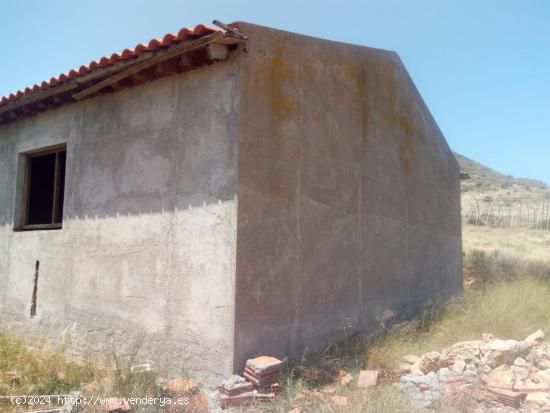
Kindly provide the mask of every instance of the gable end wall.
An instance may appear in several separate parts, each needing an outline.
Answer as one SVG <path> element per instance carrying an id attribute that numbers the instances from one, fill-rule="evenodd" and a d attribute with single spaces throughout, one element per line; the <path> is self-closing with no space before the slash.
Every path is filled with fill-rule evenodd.
<path id="1" fill-rule="evenodd" d="M 242 30 L 251 38 L 241 59 L 239 131 L 239 193 L 235 339 L 235 368 L 238 372 L 246 359 L 259 353 L 298 357 L 309 351 L 316 351 L 357 331 L 371 331 L 462 290 L 459 170 L 453 155 L 396 53 L 322 40 L 242 23 Z"/>

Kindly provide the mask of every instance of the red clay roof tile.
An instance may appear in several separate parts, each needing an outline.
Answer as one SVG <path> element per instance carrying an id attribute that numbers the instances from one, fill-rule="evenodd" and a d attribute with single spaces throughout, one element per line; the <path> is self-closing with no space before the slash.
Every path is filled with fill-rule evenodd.
<path id="1" fill-rule="evenodd" d="M 66 81 L 89 73 L 99 68 L 110 66 L 121 60 L 126 60 L 135 58 L 146 52 L 156 50 L 162 47 L 167 47 L 180 42 L 205 36 L 218 31 L 224 31 L 216 27 L 203 24 L 199 24 L 192 29 L 187 28 L 183 28 L 176 34 L 167 33 L 161 40 L 155 39 L 150 40 L 147 45 L 141 43 L 137 45 L 132 49 L 125 49 L 120 53 L 114 53 L 109 57 L 104 56 L 97 60 L 92 61 L 87 65 L 83 65 L 77 70 L 73 69 L 66 73 L 62 73 L 57 77 L 53 77 L 48 81 L 44 81 L 39 85 L 35 85 L 13 93 L 0 99 L 1 105 L 4 105 L 16 99 L 45 89 Z"/>

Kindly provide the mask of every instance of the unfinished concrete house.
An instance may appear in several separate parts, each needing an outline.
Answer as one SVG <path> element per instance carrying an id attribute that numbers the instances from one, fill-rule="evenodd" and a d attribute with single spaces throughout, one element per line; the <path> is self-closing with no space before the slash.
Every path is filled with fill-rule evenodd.
<path id="1" fill-rule="evenodd" d="M 0 100 L 0 318 L 2 327 L 45 343 L 64 343 L 68 350 L 96 354 L 113 347 L 125 351 L 138 341 L 148 357 L 211 383 L 242 369 L 246 358 L 260 354 L 294 357 L 321 349 L 356 332 L 371 331 L 461 290 L 461 241 L 458 166 L 449 147 L 400 60 L 394 52 L 323 40 L 244 23 L 219 28 L 201 25 L 97 61 Z"/>

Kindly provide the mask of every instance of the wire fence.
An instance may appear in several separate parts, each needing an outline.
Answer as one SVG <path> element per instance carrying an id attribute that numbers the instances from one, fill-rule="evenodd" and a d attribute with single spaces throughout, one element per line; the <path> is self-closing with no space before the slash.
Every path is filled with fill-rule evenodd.
<path id="1" fill-rule="evenodd" d="M 507 228 L 526 228 L 542 230 L 550 230 L 550 201 L 542 201 L 539 203 L 508 202 L 504 202 L 498 199 L 489 201 L 484 199 L 474 199 L 466 202 L 462 207 L 462 221 L 465 223 L 480 226 L 487 226 Z"/>

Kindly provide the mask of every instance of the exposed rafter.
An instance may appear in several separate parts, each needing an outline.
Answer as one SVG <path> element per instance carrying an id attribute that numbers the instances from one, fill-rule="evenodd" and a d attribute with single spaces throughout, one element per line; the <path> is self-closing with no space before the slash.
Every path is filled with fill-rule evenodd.
<path id="1" fill-rule="evenodd" d="M 171 47 L 163 53 L 142 61 L 125 69 L 118 73 L 105 79 L 94 85 L 84 90 L 73 95 L 74 100 L 80 100 L 99 91 L 104 88 L 140 72 L 148 68 L 187 52 L 200 48 L 224 37 L 224 33 L 220 32 L 215 32 L 211 34 L 188 42 L 184 42 Z"/>
<path id="2" fill-rule="evenodd" d="M 228 27 L 225 31 L 217 31 L 197 38 L 193 38 L 152 50 L 143 52 L 131 60 L 122 60 L 103 67 L 96 67 L 88 73 L 78 75 L 42 89 L 18 97 L 6 103 L 0 105 L 0 124 L 7 123 L 73 102 L 105 93 L 109 93 L 136 86 L 157 78 L 187 71 L 228 58 L 230 50 L 234 49 L 237 45 L 247 40 L 238 30 Z"/>

